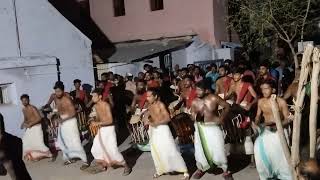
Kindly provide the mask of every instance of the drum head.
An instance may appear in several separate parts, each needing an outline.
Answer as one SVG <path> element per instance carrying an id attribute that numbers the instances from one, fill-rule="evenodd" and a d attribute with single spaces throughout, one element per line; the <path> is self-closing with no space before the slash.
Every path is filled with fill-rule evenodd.
<path id="1" fill-rule="evenodd" d="M 131 124 L 135 124 L 141 121 L 141 119 L 139 115 L 133 115 L 130 120 L 129 123 Z"/>

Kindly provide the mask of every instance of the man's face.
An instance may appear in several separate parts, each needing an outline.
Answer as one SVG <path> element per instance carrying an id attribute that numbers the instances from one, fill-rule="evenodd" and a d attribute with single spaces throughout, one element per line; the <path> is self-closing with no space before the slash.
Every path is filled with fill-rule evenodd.
<path id="1" fill-rule="evenodd" d="M 217 69 L 214 65 L 213 67 L 212 65 L 211 70 L 213 73 L 217 72 Z"/>
<path id="2" fill-rule="evenodd" d="M 187 77 L 187 72 L 188 71 L 185 70 L 181 71 L 181 76 L 183 79 L 186 75 Z"/>
<path id="3" fill-rule="evenodd" d="M 29 104 L 29 99 L 27 98 L 22 98 L 21 101 L 24 106 L 30 105 Z"/>
<path id="4" fill-rule="evenodd" d="M 108 77 L 109 82 L 110 81 L 113 81 L 114 79 L 114 75 L 110 73 Z"/>
<path id="5" fill-rule="evenodd" d="M 156 101 L 157 97 L 153 95 L 151 91 L 148 91 L 147 94 L 147 99 L 148 103 L 152 104 L 153 103 Z"/>
<path id="6" fill-rule="evenodd" d="M 98 84 L 98 88 L 104 89 L 104 84 L 105 83 L 101 82 Z"/>
<path id="7" fill-rule="evenodd" d="M 185 78 L 184 81 L 184 87 L 187 88 L 191 87 L 192 86 L 192 82 L 190 78 Z"/>
<path id="8" fill-rule="evenodd" d="M 95 103 L 99 102 L 102 98 L 102 96 L 97 94 L 98 93 L 92 93 L 92 101 Z"/>
<path id="9" fill-rule="evenodd" d="M 259 71 L 260 76 L 263 76 L 267 74 L 268 72 L 268 71 L 267 67 L 263 66 L 260 66 Z"/>
<path id="10" fill-rule="evenodd" d="M 138 78 L 141 80 L 145 79 L 144 78 L 144 73 L 140 72 L 139 74 L 138 72 Z"/>
<path id="11" fill-rule="evenodd" d="M 194 73 L 198 75 L 199 73 L 200 75 L 200 69 L 199 68 L 195 68 Z"/>
<path id="12" fill-rule="evenodd" d="M 241 80 L 241 76 L 243 76 L 239 73 L 234 73 L 233 75 L 233 79 L 236 83 L 237 82 Z"/>
<path id="13" fill-rule="evenodd" d="M 146 73 L 145 76 L 145 80 L 147 81 L 151 80 L 151 76 L 152 77 L 150 73 Z"/>
<path id="14" fill-rule="evenodd" d="M 174 70 L 177 71 L 179 70 L 179 65 L 178 64 L 174 66 Z"/>
<path id="15" fill-rule="evenodd" d="M 203 98 L 205 94 L 205 93 L 204 89 L 202 89 L 198 87 L 196 89 L 196 93 L 198 98 Z"/>
<path id="16" fill-rule="evenodd" d="M 153 74 L 153 75 L 155 79 L 159 79 L 160 78 L 160 74 L 156 72 L 154 73 Z"/>
<path id="17" fill-rule="evenodd" d="M 226 71 L 225 68 L 219 68 L 219 75 L 223 77 L 224 76 L 226 75 Z"/>
<path id="18" fill-rule="evenodd" d="M 108 78 L 108 76 L 106 75 L 102 75 L 101 78 L 102 81 L 106 81 Z"/>
<path id="19" fill-rule="evenodd" d="M 74 85 L 76 89 L 80 89 L 81 85 L 81 83 L 77 82 L 75 83 L 74 84 Z"/>
<path id="20" fill-rule="evenodd" d="M 266 83 L 262 84 L 260 87 L 263 95 L 263 97 L 268 98 L 270 97 L 272 93 L 272 89 L 270 85 L 268 84 L 264 84 Z"/>
<path id="21" fill-rule="evenodd" d="M 64 91 L 62 89 L 58 88 L 56 89 L 55 90 L 55 94 L 57 98 L 62 98 L 64 94 Z"/>
<path id="22" fill-rule="evenodd" d="M 137 91 L 140 91 L 145 90 L 145 84 L 142 82 L 138 82 L 137 85 Z"/>

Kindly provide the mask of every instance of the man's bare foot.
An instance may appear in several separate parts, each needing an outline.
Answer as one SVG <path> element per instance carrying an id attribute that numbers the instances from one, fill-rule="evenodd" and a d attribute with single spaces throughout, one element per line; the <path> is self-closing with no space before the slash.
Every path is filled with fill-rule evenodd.
<path id="1" fill-rule="evenodd" d="M 87 163 L 83 163 L 83 164 L 80 168 L 80 170 L 84 170 L 88 168 L 89 167 L 91 166 Z"/>
<path id="2" fill-rule="evenodd" d="M 123 176 L 127 176 L 132 172 L 132 168 L 128 167 L 130 166 L 126 166 L 124 167 Z"/>
<path id="3" fill-rule="evenodd" d="M 72 159 L 70 160 L 68 160 L 64 162 L 65 167 L 66 166 L 72 164 L 76 162 L 76 160 Z"/>
<path id="4" fill-rule="evenodd" d="M 205 172 L 202 171 L 198 169 L 193 175 L 194 180 L 195 179 L 200 179 L 203 175 L 204 177 Z"/>
<path id="5" fill-rule="evenodd" d="M 156 173 L 153 175 L 153 179 L 156 179 L 160 177 L 162 175 L 160 175 Z"/>
<path id="6" fill-rule="evenodd" d="M 233 180 L 233 177 L 231 173 L 230 172 L 227 172 L 223 173 L 223 178 L 226 180 Z"/>
<path id="7" fill-rule="evenodd" d="M 184 178 L 183 176 L 182 180 L 189 180 L 190 179 L 190 175 L 188 173 L 184 173 Z"/>

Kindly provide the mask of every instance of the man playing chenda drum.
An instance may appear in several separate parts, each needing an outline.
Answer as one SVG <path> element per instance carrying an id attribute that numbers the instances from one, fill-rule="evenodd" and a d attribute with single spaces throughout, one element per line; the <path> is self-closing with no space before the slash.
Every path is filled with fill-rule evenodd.
<path id="1" fill-rule="evenodd" d="M 191 109 L 192 116 L 195 121 L 195 140 L 194 138 L 195 154 L 196 164 L 198 169 L 192 177 L 196 179 L 200 179 L 204 175 L 206 171 L 216 166 L 222 168 L 223 172 L 223 177 L 229 180 L 233 179 L 231 174 L 228 170 L 228 166 L 226 154 L 224 144 L 225 144 L 224 139 L 223 133 L 220 127 L 224 120 L 224 119 L 231 106 L 218 96 L 210 93 L 210 87 L 205 87 L 208 85 L 203 81 L 201 81 L 196 84 L 197 98 L 193 101 Z M 221 114 L 219 117 L 218 108 L 220 105 L 223 109 Z"/>
<path id="2" fill-rule="evenodd" d="M 292 174 L 281 145 L 274 118 L 271 102 L 272 94 L 276 91 L 275 87 L 276 87 L 273 80 L 267 80 L 262 82 L 260 86 L 263 96 L 258 102 L 258 107 L 257 114 L 255 119 L 255 123 L 251 124 L 253 128 L 259 135 L 255 142 L 254 146 L 254 150 L 257 170 L 259 174 L 261 180 L 274 179 L 291 180 L 293 179 Z M 282 120 L 282 125 L 284 126 L 288 125 L 289 122 L 293 120 L 293 116 L 289 113 L 288 106 L 286 102 L 283 98 L 275 97 L 276 105 L 278 106 L 280 117 Z M 264 118 L 264 123 L 261 123 L 261 118 L 262 114 Z"/>
<path id="3" fill-rule="evenodd" d="M 126 176 L 130 174 L 131 170 L 124 159 L 117 146 L 117 142 L 115 128 L 111 111 L 110 105 L 106 102 L 102 100 L 103 96 L 103 89 L 95 89 L 92 93 L 92 99 L 95 104 L 93 108 L 97 114 L 92 115 L 94 119 L 91 124 L 99 129 L 94 139 L 92 147 L 91 152 L 94 158 L 94 160 L 90 167 L 85 170 L 93 174 L 105 171 L 109 167 L 115 166 L 119 166 L 124 167 L 123 175 Z"/>

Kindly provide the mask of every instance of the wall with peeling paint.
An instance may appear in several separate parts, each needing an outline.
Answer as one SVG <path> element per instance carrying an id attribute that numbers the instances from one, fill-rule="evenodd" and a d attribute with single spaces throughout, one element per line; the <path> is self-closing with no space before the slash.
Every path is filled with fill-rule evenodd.
<path id="1" fill-rule="evenodd" d="M 0 112 L 4 115 L 7 128 L 9 132 L 21 136 L 20 123 L 22 121 L 21 106 L 18 98 L 22 93 L 26 93 L 30 94 L 31 102 L 38 107 L 45 104 L 49 96 L 53 92 L 52 88 L 57 79 L 56 66 L 52 64 L 22 68 L 5 69 L 1 68 L 1 60 L 5 60 L 12 59 L 13 64 L 18 61 L 29 61 L 31 56 L 35 56 L 39 59 L 44 59 L 49 56 L 55 60 L 55 58 L 60 59 L 61 79 L 64 82 L 66 91 L 70 91 L 73 87 L 73 80 L 77 78 L 82 80 L 82 82 L 93 85 L 94 81 L 92 60 L 91 53 L 91 41 L 67 20 L 46 0 L 1 0 L 0 7 L 0 84 L 7 83 L 13 83 L 12 90 L 15 94 L 15 101 L 9 105 L 0 105 Z"/>

